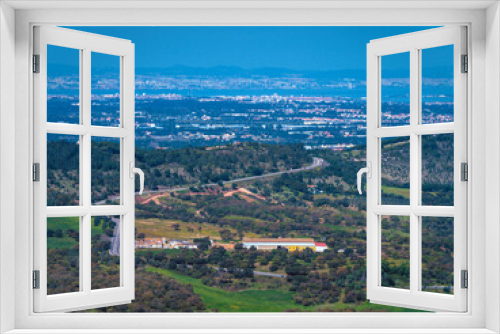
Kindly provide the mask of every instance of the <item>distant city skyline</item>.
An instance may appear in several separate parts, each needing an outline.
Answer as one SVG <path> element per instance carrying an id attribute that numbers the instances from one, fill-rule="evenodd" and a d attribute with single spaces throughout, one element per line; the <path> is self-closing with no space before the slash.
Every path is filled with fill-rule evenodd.
<path id="1" fill-rule="evenodd" d="M 136 66 L 138 70 L 148 68 L 167 68 L 177 66 L 208 68 L 222 66 L 234 66 L 246 69 L 271 68 L 283 68 L 304 71 L 366 70 L 366 45 L 370 40 L 428 29 L 433 27 L 274 27 L 97 27 L 89 26 L 87 27 L 66 27 L 68 28 L 131 40 L 136 46 Z M 71 60 L 62 52 L 48 60 L 61 65 L 69 64 Z M 399 70 L 405 68 L 405 63 L 398 59 L 386 65 L 388 70 Z M 93 66 L 107 67 L 112 65 L 102 56 L 97 64 L 93 62 Z M 436 66 L 443 66 L 440 57 L 435 57 Z M 447 59 L 444 53 L 442 59 Z"/>

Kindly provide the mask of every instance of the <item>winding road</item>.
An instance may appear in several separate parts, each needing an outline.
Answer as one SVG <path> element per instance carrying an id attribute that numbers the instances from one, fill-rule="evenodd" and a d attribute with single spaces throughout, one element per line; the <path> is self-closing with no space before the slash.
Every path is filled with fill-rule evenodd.
<path id="1" fill-rule="evenodd" d="M 227 181 L 224 181 L 223 184 L 229 184 L 242 182 L 277 176 L 284 174 L 295 173 L 308 170 L 314 169 L 318 167 L 323 167 L 329 164 L 323 160 L 325 159 L 314 157 L 313 159 L 313 163 L 310 165 L 295 169 L 271 173 L 255 176 L 240 178 Z M 143 194 L 156 193 L 173 192 L 187 190 L 190 188 L 188 187 L 180 187 L 178 188 L 174 188 L 158 190 L 151 190 L 143 191 Z M 218 185 L 215 183 L 207 183 L 200 186 L 213 186 Z M 135 193 L 138 195 L 138 192 Z"/>
<path id="2" fill-rule="evenodd" d="M 291 169 L 284 171 L 276 172 L 255 176 L 240 178 L 227 181 L 224 181 L 223 184 L 229 184 L 256 180 L 265 178 L 278 176 L 283 174 L 287 174 L 300 172 L 314 169 L 320 167 L 324 167 L 329 164 L 321 158 L 313 157 L 313 163 L 307 166 L 295 169 Z M 172 188 L 157 190 L 147 190 L 143 191 L 143 194 L 161 193 L 174 192 L 188 190 L 190 187 L 180 187 L 176 188 Z M 92 205 L 104 205 L 108 199 L 113 201 L 119 199 L 120 196 L 112 196 L 106 200 L 102 200 L 95 203 Z M 208 183 L 200 186 L 213 186 L 218 185 L 215 183 Z M 134 194 L 139 195 L 139 193 L 137 192 Z"/>

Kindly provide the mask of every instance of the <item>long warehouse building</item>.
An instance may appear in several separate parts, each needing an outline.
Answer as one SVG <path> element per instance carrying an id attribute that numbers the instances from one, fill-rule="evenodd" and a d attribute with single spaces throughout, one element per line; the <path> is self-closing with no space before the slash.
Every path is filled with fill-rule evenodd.
<path id="1" fill-rule="evenodd" d="M 285 248 L 291 251 L 301 251 L 307 248 L 309 248 L 316 252 L 322 252 L 328 248 L 326 244 L 320 242 L 316 242 L 311 238 L 243 238 L 243 247 L 248 248 L 254 247 L 259 250 L 271 250 L 281 248 Z"/>

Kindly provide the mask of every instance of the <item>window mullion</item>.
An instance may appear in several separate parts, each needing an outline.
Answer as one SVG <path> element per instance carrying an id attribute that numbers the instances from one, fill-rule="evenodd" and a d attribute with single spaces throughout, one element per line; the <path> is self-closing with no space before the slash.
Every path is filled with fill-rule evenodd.
<path id="1" fill-rule="evenodd" d="M 419 123 L 420 115 L 420 105 L 419 100 L 420 94 L 419 83 L 420 71 L 419 50 L 414 48 L 410 50 L 410 126 L 411 130 L 410 137 L 410 205 L 411 209 L 410 218 L 410 292 L 415 293 L 418 291 L 420 266 L 420 239 L 418 234 L 420 222 L 420 217 L 413 211 L 420 203 L 420 151 L 419 136 L 414 132 Z"/>
<path id="2" fill-rule="evenodd" d="M 85 237 L 84 220 L 83 216 L 79 216 L 79 288 L 80 292 L 84 290 L 84 283 L 86 280 L 84 276 L 84 270 L 82 270 L 85 266 L 83 252 L 83 246 L 85 242 Z M 80 48 L 79 53 L 79 124 L 81 127 L 84 123 L 84 112 L 83 108 L 86 104 L 83 99 L 84 83 L 83 74 L 84 76 L 84 52 Z M 83 134 L 78 137 L 80 142 L 79 149 L 79 197 L 80 201 L 79 202 L 80 206 L 87 204 L 85 201 L 83 189 L 84 189 L 84 162 L 83 139 Z"/>
<path id="3" fill-rule="evenodd" d="M 81 184 L 82 199 L 84 204 L 89 210 L 83 217 L 83 240 L 80 247 L 80 252 L 82 264 L 81 271 L 83 274 L 83 280 L 82 284 L 84 292 L 90 293 L 91 289 L 91 217 L 90 212 L 91 200 L 91 133 L 87 132 L 81 136 L 82 140 L 81 150 L 83 155 L 82 162 L 82 172 L 83 178 Z M 88 48 L 82 51 L 83 59 L 81 68 L 82 86 L 82 119 L 84 127 L 90 128 L 91 124 L 91 52 Z"/>

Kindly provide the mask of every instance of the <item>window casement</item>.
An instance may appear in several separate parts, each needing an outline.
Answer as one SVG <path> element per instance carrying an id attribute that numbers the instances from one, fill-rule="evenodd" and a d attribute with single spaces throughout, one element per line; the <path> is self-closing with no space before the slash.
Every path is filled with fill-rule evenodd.
<path id="1" fill-rule="evenodd" d="M 134 180 L 135 129 L 134 122 L 134 45 L 129 41 L 59 28 L 39 26 L 34 28 L 34 50 L 33 61 L 34 83 L 34 184 L 34 297 L 34 312 L 69 311 L 127 303 L 134 299 L 135 288 L 134 277 L 134 211 L 135 207 Z M 78 76 L 79 100 L 75 105 L 79 110 L 79 117 L 74 124 L 59 123 L 47 114 L 47 76 L 49 57 L 48 48 L 62 48 L 74 52 Z M 91 118 L 92 108 L 91 76 L 92 58 L 96 53 L 115 56 L 119 61 L 120 107 L 115 126 L 94 125 Z M 92 261 L 92 223 L 96 217 L 113 217 L 115 228 L 113 255 L 118 258 L 119 281 L 107 288 L 95 289 L 91 281 Z M 73 222 L 73 236 L 77 244 L 62 256 L 72 256 L 73 272 L 77 272 L 72 288 L 65 291 L 48 288 L 52 263 L 48 251 L 48 219 L 58 219 Z M 96 140 L 113 140 L 119 143 L 119 161 L 115 162 L 120 172 L 119 189 L 116 193 L 114 204 L 95 200 L 93 190 L 95 175 L 92 166 Z M 60 203 L 47 203 L 47 193 L 56 176 L 49 173 L 49 166 L 66 163 L 62 161 L 47 161 L 51 159 L 59 159 L 56 145 L 48 138 L 61 138 L 72 143 L 76 151 L 76 163 L 66 178 L 73 178 L 73 183 L 65 186 L 77 191 L 76 200 Z"/>
<path id="2" fill-rule="evenodd" d="M 466 27 L 455 26 L 434 29 L 371 41 L 367 47 L 367 167 L 360 172 L 367 172 L 367 299 L 374 303 L 430 310 L 463 312 L 467 310 L 467 290 L 462 281 L 467 272 L 467 182 L 461 172 L 467 165 L 466 109 L 467 101 Z M 451 47 L 454 85 L 454 118 L 445 122 L 428 124 L 423 117 L 425 97 L 423 93 L 424 78 L 422 68 L 427 52 L 440 47 Z M 388 112 L 383 109 L 382 98 L 384 66 L 388 66 L 388 56 L 405 54 L 409 57 L 410 104 L 408 125 L 391 127 L 384 119 Z M 453 285 L 449 294 L 433 292 L 431 287 L 425 285 L 426 268 L 425 247 L 437 247 L 436 244 L 424 246 L 426 237 L 425 230 L 430 223 L 448 225 L 447 233 L 452 233 L 453 239 L 452 249 L 444 250 L 451 253 L 453 268 L 442 268 L 443 271 L 451 271 Z M 453 147 L 453 156 L 449 157 L 453 166 L 452 181 L 453 199 L 445 201 L 430 201 L 423 196 L 425 164 L 424 159 L 429 160 L 443 153 L 434 147 L 432 152 L 425 144 L 429 137 L 451 137 L 450 143 Z M 383 150 L 388 140 L 394 139 L 409 143 L 401 149 L 401 159 L 407 159 L 409 170 L 409 202 L 396 205 L 385 200 L 383 184 L 384 164 L 391 163 L 384 160 Z M 382 264 L 384 256 L 384 243 L 397 242 L 408 240 L 406 246 L 409 259 L 409 282 L 390 285 L 384 284 L 383 277 L 386 273 Z M 401 228 L 400 233 L 409 233 L 409 238 L 391 240 L 384 235 L 384 227 L 391 218 L 401 225 L 406 224 L 407 229 Z"/>
<path id="3" fill-rule="evenodd" d="M 491 172 L 487 183 L 483 170 L 494 172 L 499 140 L 493 134 L 497 131 L 496 104 L 498 81 L 497 70 L 498 56 L 493 50 L 498 46 L 495 29 L 483 29 L 498 24 L 498 11 L 493 5 L 486 9 L 484 3 L 460 2 L 440 2 L 435 4 L 413 3 L 398 4 L 398 8 L 389 9 L 385 3 L 375 1 L 372 6 L 379 9 L 365 9 L 343 2 L 331 3 L 332 8 L 319 8 L 304 3 L 305 10 L 294 9 L 285 4 L 281 6 L 287 10 L 264 10 L 258 5 L 251 5 L 252 11 L 245 8 L 196 9 L 171 7 L 168 3 L 154 4 L 163 8 L 147 9 L 150 5 L 134 2 L 141 10 L 125 8 L 122 4 L 106 4 L 113 10 L 104 10 L 98 5 L 86 4 L 86 9 L 78 8 L 68 2 L 56 7 L 43 1 L 32 4 L 11 2 L 7 4 L 13 17 L 10 24 L 11 30 L 3 29 L 2 36 L 12 32 L 12 44 L 2 38 L 2 54 L 12 55 L 12 61 L 2 56 L 1 65 L 15 67 L 15 76 L 3 70 L 3 81 L 15 82 L 16 92 L 9 97 L 4 85 L 2 101 L 10 101 L 15 114 L 15 121 L 10 122 L 16 129 L 15 153 L 16 181 L 15 222 L 15 238 L 2 237 L 2 247 L 7 246 L 9 255 L 2 254 L 2 265 L 10 274 L 9 279 L 15 280 L 15 292 L 7 293 L 4 285 L 2 299 L 16 306 L 8 312 L 3 307 L 0 315 L 14 319 L 6 330 L 14 329 L 18 332 L 60 331 L 71 332 L 83 329 L 97 333 L 128 329 L 134 332 L 163 328 L 168 332 L 183 328 L 199 331 L 207 330 L 240 332 L 242 328 L 265 332 L 276 329 L 297 328 L 305 333 L 326 330 L 341 332 L 358 328 L 357 332 L 449 332 L 488 333 L 496 328 L 497 297 L 489 289 L 498 285 L 496 259 L 498 240 L 494 204 L 497 197 L 497 180 Z M 33 40 L 33 25 L 94 26 L 173 25 L 310 25 L 365 25 L 382 26 L 401 25 L 403 21 L 407 25 L 449 26 L 459 23 L 467 24 L 468 41 L 469 63 L 468 88 L 466 99 L 468 108 L 467 119 L 468 152 L 469 172 L 467 213 L 469 286 L 466 312 L 410 313 L 353 313 L 303 314 L 291 313 L 270 315 L 242 314 L 126 314 L 59 313 L 34 312 L 32 282 L 32 270 L 37 268 L 39 262 L 33 263 L 33 255 L 37 252 L 31 239 L 35 228 L 33 206 L 34 190 L 38 191 L 39 184 L 30 181 L 34 150 L 32 131 L 38 125 L 32 122 L 38 108 L 33 104 L 32 84 L 38 74 L 32 74 Z M 10 144 L 3 143 L 1 153 L 14 159 L 14 153 L 7 155 Z M 14 225 L 5 220 L 1 231 L 5 232 L 5 226 Z"/>

